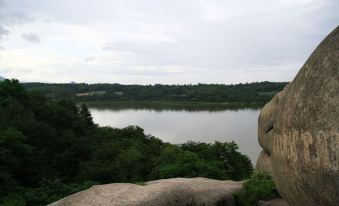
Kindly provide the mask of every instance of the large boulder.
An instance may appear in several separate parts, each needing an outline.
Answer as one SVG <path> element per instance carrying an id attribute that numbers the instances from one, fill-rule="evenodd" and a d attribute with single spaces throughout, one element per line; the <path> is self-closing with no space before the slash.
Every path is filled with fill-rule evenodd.
<path id="1" fill-rule="evenodd" d="M 233 181 L 221 181 L 204 178 L 173 178 L 147 182 L 145 186 L 125 183 L 118 183 L 94 186 L 89 189 L 72 195 L 50 205 L 51 206 L 133 206 L 196 206 L 200 205 L 209 206 L 220 205 L 231 206 L 235 205 L 232 194 L 238 191 L 242 188 L 242 183 Z"/>
<path id="2" fill-rule="evenodd" d="M 315 50 L 303 66 L 293 81 L 290 83 L 267 104 L 263 109 L 259 117 L 259 142 L 263 150 L 257 164 L 257 169 L 262 170 L 270 171 L 277 188 L 280 194 L 290 205 L 297 206 L 333 206 L 339 204 L 339 82 L 339 26 L 334 31 L 327 36 Z"/>

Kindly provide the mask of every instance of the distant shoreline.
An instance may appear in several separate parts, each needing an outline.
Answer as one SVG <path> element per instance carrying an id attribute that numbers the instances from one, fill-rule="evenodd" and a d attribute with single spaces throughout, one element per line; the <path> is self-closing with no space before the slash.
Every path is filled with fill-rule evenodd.
<path id="1" fill-rule="evenodd" d="M 46 98 L 53 100 L 70 99 L 76 102 L 89 102 L 97 104 L 103 104 L 102 102 L 118 105 L 128 105 L 134 107 L 185 108 L 222 109 L 259 108 L 272 99 L 274 95 L 283 89 L 287 83 L 285 82 L 253 82 L 255 83 L 237 84 L 233 85 L 211 84 L 183 85 L 163 85 L 159 84 L 153 85 L 133 85 L 111 84 L 55 84 L 33 83 L 26 83 L 22 85 L 29 91 L 36 91 L 44 94 Z"/>
<path id="2" fill-rule="evenodd" d="M 137 109 L 143 109 L 166 110 L 187 110 L 191 111 L 202 110 L 216 111 L 230 109 L 228 110 L 249 109 L 262 109 L 263 105 L 256 102 L 249 103 L 239 102 L 194 102 L 172 101 L 78 101 L 79 104 L 84 103 L 88 105 L 89 107 L 93 107 L 105 109 L 105 108 L 124 109 L 134 108 Z"/>

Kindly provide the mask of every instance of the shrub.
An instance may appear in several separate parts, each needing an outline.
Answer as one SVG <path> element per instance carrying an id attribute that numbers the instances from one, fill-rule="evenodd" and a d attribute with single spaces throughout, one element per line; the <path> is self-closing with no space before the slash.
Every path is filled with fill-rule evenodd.
<path id="1" fill-rule="evenodd" d="M 244 184 L 244 188 L 242 191 L 235 195 L 235 198 L 238 206 L 251 206 L 258 205 L 258 201 L 261 200 L 266 200 L 274 198 L 279 196 L 279 195 L 276 189 L 273 181 L 270 175 L 266 173 L 260 172 L 254 172 L 249 180 L 247 180 Z"/>

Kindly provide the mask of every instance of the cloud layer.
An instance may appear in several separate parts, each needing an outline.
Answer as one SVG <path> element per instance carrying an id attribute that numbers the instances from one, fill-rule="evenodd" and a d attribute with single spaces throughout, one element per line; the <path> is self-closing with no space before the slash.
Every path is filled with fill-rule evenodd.
<path id="1" fill-rule="evenodd" d="M 86 0 L 0 0 L 0 47 L 5 49 L 0 49 L 0 75 L 27 81 L 62 82 L 110 82 L 147 84 L 162 83 L 174 84 L 181 83 L 229 83 L 263 81 L 290 81 L 316 46 L 339 23 L 339 3 L 335 0 L 289 0 L 279 1 L 256 0 L 227 1 L 219 0 L 174 0 L 170 1 L 158 0 L 100 0 L 96 1 Z"/>
<path id="2" fill-rule="evenodd" d="M 34 33 L 23 33 L 22 36 L 24 39 L 30 42 L 35 43 L 40 43 L 40 39 L 38 35 Z"/>

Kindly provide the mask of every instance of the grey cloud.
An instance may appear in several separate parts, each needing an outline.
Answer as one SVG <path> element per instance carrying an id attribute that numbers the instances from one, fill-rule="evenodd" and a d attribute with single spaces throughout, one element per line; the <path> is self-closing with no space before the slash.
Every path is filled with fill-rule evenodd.
<path id="1" fill-rule="evenodd" d="M 95 60 L 95 56 L 92 56 L 85 58 L 85 60 L 83 61 L 88 62 Z"/>
<path id="2" fill-rule="evenodd" d="M 4 31 L 4 26 L 8 27 L 19 24 L 22 24 L 36 20 L 34 18 L 31 14 L 28 14 L 29 12 L 19 6 L 23 2 L 16 2 L 9 0 L 0 0 L 0 17 L 1 21 L 0 30 L 0 38 Z M 6 34 L 9 34 L 9 30 L 5 31 Z"/>
<path id="3" fill-rule="evenodd" d="M 0 39 L 4 36 L 9 34 L 9 30 L 8 30 L 2 26 L 0 24 Z"/>
<path id="4" fill-rule="evenodd" d="M 107 72 L 96 80 L 106 81 L 110 75 L 116 74 L 117 70 L 122 70 L 124 75 L 144 75 L 150 77 L 154 74 L 162 76 L 164 81 L 183 81 L 173 77 L 176 73 L 171 71 L 171 65 L 178 65 L 173 71 L 179 70 L 182 76 L 186 75 L 192 82 L 200 80 L 207 82 L 219 82 L 271 80 L 288 81 L 293 77 L 292 73 L 297 71 L 316 46 L 339 22 L 339 5 L 338 0 L 313 0 L 299 1 L 291 0 L 277 1 L 255 0 L 230 1 L 218 0 L 207 1 L 203 0 L 173 0 L 169 2 L 164 0 L 102 0 L 98 2 L 90 0 L 0 0 L 5 3 L 0 6 L 0 13 L 1 25 L 8 31 L 12 31 L 11 25 L 22 31 L 39 31 L 38 35 L 29 33 L 21 36 L 29 41 L 37 43 L 41 39 L 49 39 L 45 42 L 52 55 L 61 56 L 66 60 L 76 59 L 81 61 L 63 66 L 51 64 L 43 67 L 51 70 L 56 67 L 65 78 L 69 75 L 70 67 L 81 79 L 83 73 L 77 71 L 83 68 L 83 64 L 87 65 L 88 73 L 95 75 L 98 67 Z M 206 69 L 210 72 L 211 76 L 206 76 L 200 73 L 190 71 L 190 67 Z M 53 32 L 44 28 L 54 24 Z M 89 35 L 93 34 L 95 38 L 86 38 L 87 30 Z M 236 80 L 234 76 L 238 72 L 242 72 Z M 33 20 L 37 20 L 32 24 L 24 24 Z M 7 44 L 16 44 L 14 40 Z M 126 83 L 135 83 L 128 79 Z M 46 19 L 50 19 L 53 23 L 49 23 Z M 14 45 L 5 45 L 9 48 Z M 170 73 L 173 78 L 167 77 Z"/>
<path id="5" fill-rule="evenodd" d="M 101 49 L 104 50 L 112 50 L 115 49 L 110 46 L 102 46 Z"/>
<path id="6" fill-rule="evenodd" d="M 26 9 L 22 7 L 22 3 L 26 1 L 19 1 L 21 2 L 14 0 L 15 1 L 9 0 L 0 0 L 0 16 L 1 22 L 3 25 L 22 24 L 28 22 L 30 22 L 35 20 L 33 16 L 35 15 L 26 10 Z"/>
<path id="7" fill-rule="evenodd" d="M 35 33 L 24 33 L 23 35 L 22 33 L 22 38 L 30 42 L 35 43 L 40 43 L 40 39 L 39 36 Z"/>
<path id="8" fill-rule="evenodd" d="M 15 5 L 11 5 L 12 2 L 4 0 L 0 0 L 0 17 L 1 21 L 0 28 L 0 40 L 3 36 L 11 34 L 10 33 L 10 31 L 4 27 L 9 27 L 13 25 L 20 24 L 24 24 L 22 23 L 34 21 L 34 18 L 30 16 L 27 15 L 19 9 L 19 11 L 16 7 L 12 7 Z"/>
<path id="9" fill-rule="evenodd" d="M 21 24 L 34 21 L 37 20 L 32 16 L 26 15 L 25 13 L 16 11 L 6 10 L 5 11 L 0 13 L 0 16 L 2 20 L 3 24 L 9 25 L 16 24 Z"/>

